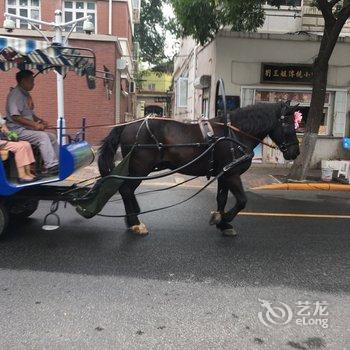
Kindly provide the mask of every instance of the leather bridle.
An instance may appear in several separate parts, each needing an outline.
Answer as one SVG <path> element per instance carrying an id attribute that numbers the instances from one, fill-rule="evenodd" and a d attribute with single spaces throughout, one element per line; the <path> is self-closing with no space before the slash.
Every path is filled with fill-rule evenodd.
<path id="1" fill-rule="evenodd" d="M 283 131 L 283 135 L 284 139 L 287 132 L 285 130 L 291 126 L 287 123 L 286 122 L 287 116 L 285 116 L 284 110 L 283 113 L 281 117 L 279 118 L 278 122 L 279 122 L 281 126 Z M 278 147 L 282 153 L 286 152 L 288 151 L 288 147 L 296 145 L 300 144 L 299 143 L 298 141 L 289 142 L 283 141 Z"/>

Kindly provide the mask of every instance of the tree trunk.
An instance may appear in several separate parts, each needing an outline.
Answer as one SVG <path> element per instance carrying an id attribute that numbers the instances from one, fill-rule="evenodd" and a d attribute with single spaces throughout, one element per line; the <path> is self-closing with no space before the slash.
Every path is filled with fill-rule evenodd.
<path id="1" fill-rule="evenodd" d="M 321 52 L 315 61 L 314 68 L 314 76 L 313 89 L 311 103 L 307 121 L 305 134 L 304 134 L 300 150 L 301 152 L 299 156 L 295 161 L 288 176 L 288 178 L 301 181 L 306 179 L 309 170 L 312 157 L 316 145 L 319 128 L 322 121 L 323 111 L 327 85 L 328 61 L 321 57 Z"/>
<path id="2" fill-rule="evenodd" d="M 327 85 L 327 80 L 329 61 L 332 54 L 340 33 L 346 21 L 350 15 L 350 5 L 348 5 L 341 10 L 338 18 L 333 17 L 332 11 L 330 7 L 324 7 L 328 4 L 318 1 L 321 10 L 323 9 L 326 16 L 323 13 L 325 20 L 325 26 L 319 52 L 314 64 L 314 77 L 311 104 L 306 125 L 306 129 L 300 149 L 300 155 L 295 161 L 288 176 L 290 179 L 302 181 L 306 179 L 311 163 L 312 156 L 314 152 L 317 140 L 318 133 L 322 118 Z"/>

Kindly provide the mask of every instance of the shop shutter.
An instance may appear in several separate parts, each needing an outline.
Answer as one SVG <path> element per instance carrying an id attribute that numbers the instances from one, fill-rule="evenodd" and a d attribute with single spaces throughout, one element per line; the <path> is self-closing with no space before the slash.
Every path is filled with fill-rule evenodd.
<path id="1" fill-rule="evenodd" d="M 254 97 L 255 89 L 245 88 L 243 88 L 242 91 L 242 103 L 241 107 L 245 107 L 254 103 Z"/>
<path id="2" fill-rule="evenodd" d="M 333 132 L 333 136 L 338 137 L 344 137 L 345 133 L 346 119 L 347 113 L 346 108 L 347 110 L 347 92 L 345 91 L 339 91 L 335 93 L 334 111 Z"/>

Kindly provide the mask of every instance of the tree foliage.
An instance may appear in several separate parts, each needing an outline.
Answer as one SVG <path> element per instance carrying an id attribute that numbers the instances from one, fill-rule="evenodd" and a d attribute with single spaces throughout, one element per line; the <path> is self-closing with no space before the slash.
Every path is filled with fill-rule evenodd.
<path id="1" fill-rule="evenodd" d="M 141 61 L 156 65 L 162 62 L 165 58 L 164 49 L 166 37 L 165 36 L 166 25 L 167 21 L 164 17 L 162 7 L 164 1 L 160 0 L 141 0 L 141 12 L 140 23 L 135 25 L 135 41 L 140 42 L 140 57 Z"/>
<path id="2" fill-rule="evenodd" d="M 162 62 L 155 66 L 151 68 L 151 71 L 155 72 L 158 76 L 161 76 L 163 74 L 172 74 L 174 70 L 174 61 L 173 59 L 169 59 L 167 60 Z"/>
<path id="3" fill-rule="evenodd" d="M 228 26 L 235 31 L 254 31 L 264 23 L 264 12 L 261 1 L 253 0 L 209 0 L 205 1 L 199 0 L 170 0 L 173 6 L 180 29 L 181 36 L 191 36 L 203 45 L 203 44 L 215 37 L 216 33 L 222 28 Z"/>

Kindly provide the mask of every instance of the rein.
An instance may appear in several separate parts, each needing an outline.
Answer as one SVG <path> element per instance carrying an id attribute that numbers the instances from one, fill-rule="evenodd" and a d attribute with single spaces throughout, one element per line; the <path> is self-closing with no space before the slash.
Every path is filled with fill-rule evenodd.
<path id="1" fill-rule="evenodd" d="M 226 126 L 230 128 L 230 129 L 235 131 L 255 141 L 257 141 L 260 143 L 273 149 L 279 149 L 279 147 L 275 145 L 270 144 L 258 138 L 243 131 L 236 127 L 231 124 L 229 124 Z M 221 126 L 225 126 L 225 124 L 224 123 L 216 122 L 214 123 Z"/>
<path id="2" fill-rule="evenodd" d="M 129 122 L 114 124 L 108 124 L 86 125 L 84 129 L 97 128 L 110 128 L 130 125 L 142 121 L 149 120 L 174 121 L 173 119 L 170 119 L 158 117 L 152 117 L 147 117 L 134 120 Z M 235 126 L 231 124 L 227 124 L 218 122 L 213 122 L 217 125 L 226 126 L 232 130 L 237 132 L 244 136 L 260 143 L 270 148 L 274 149 L 278 149 L 278 146 L 273 145 L 266 142 L 254 136 L 243 131 Z M 81 129 L 81 125 L 80 127 L 66 127 L 61 129 L 68 130 L 76 130 Z M 190 144 L 187 146 L 202 146 L 202 144 L 194 143 L 196 144 Z M 49 127 L 46 129 L 53 130 L 57 130 L 60 128 L 54 127 Z M 171 147 L 178 146 L 176 145 L 163 145 L 161 146 Z M 186 146 L 185 144 L 180 146 Z M 139 147 L 142 145 L 137 145 Z M 180 123 L 182 122 L 176 121 Z M 149 145 L 152 146 L 154 145 Z"/>
<path id="3" fill-rule="evenodd" d="M 104 124 L 88 125 L 84 126 L 84 129 L 97 128 L 103 127 L 106 128 L 111 128 L 116 127 L 125 126 L 137 123 L 137 122 L 144 121 L 147 119 L 167 121 L 175 121 L 179 123 L 183 123 L 182 122 L 168 118 L 164 117 L 152 117 L 154 116 L 150 117 L 139 118 L 132 121 L 128 122 L 113 124 Z M 82 129 L 82 125 L 78 127 L 64 127 L 60 129 L 67 130 L 77 130 Z M 46 129 L 53 130 L 58 130 L 61 128 L 51 126 L 46 128 Z"/>

